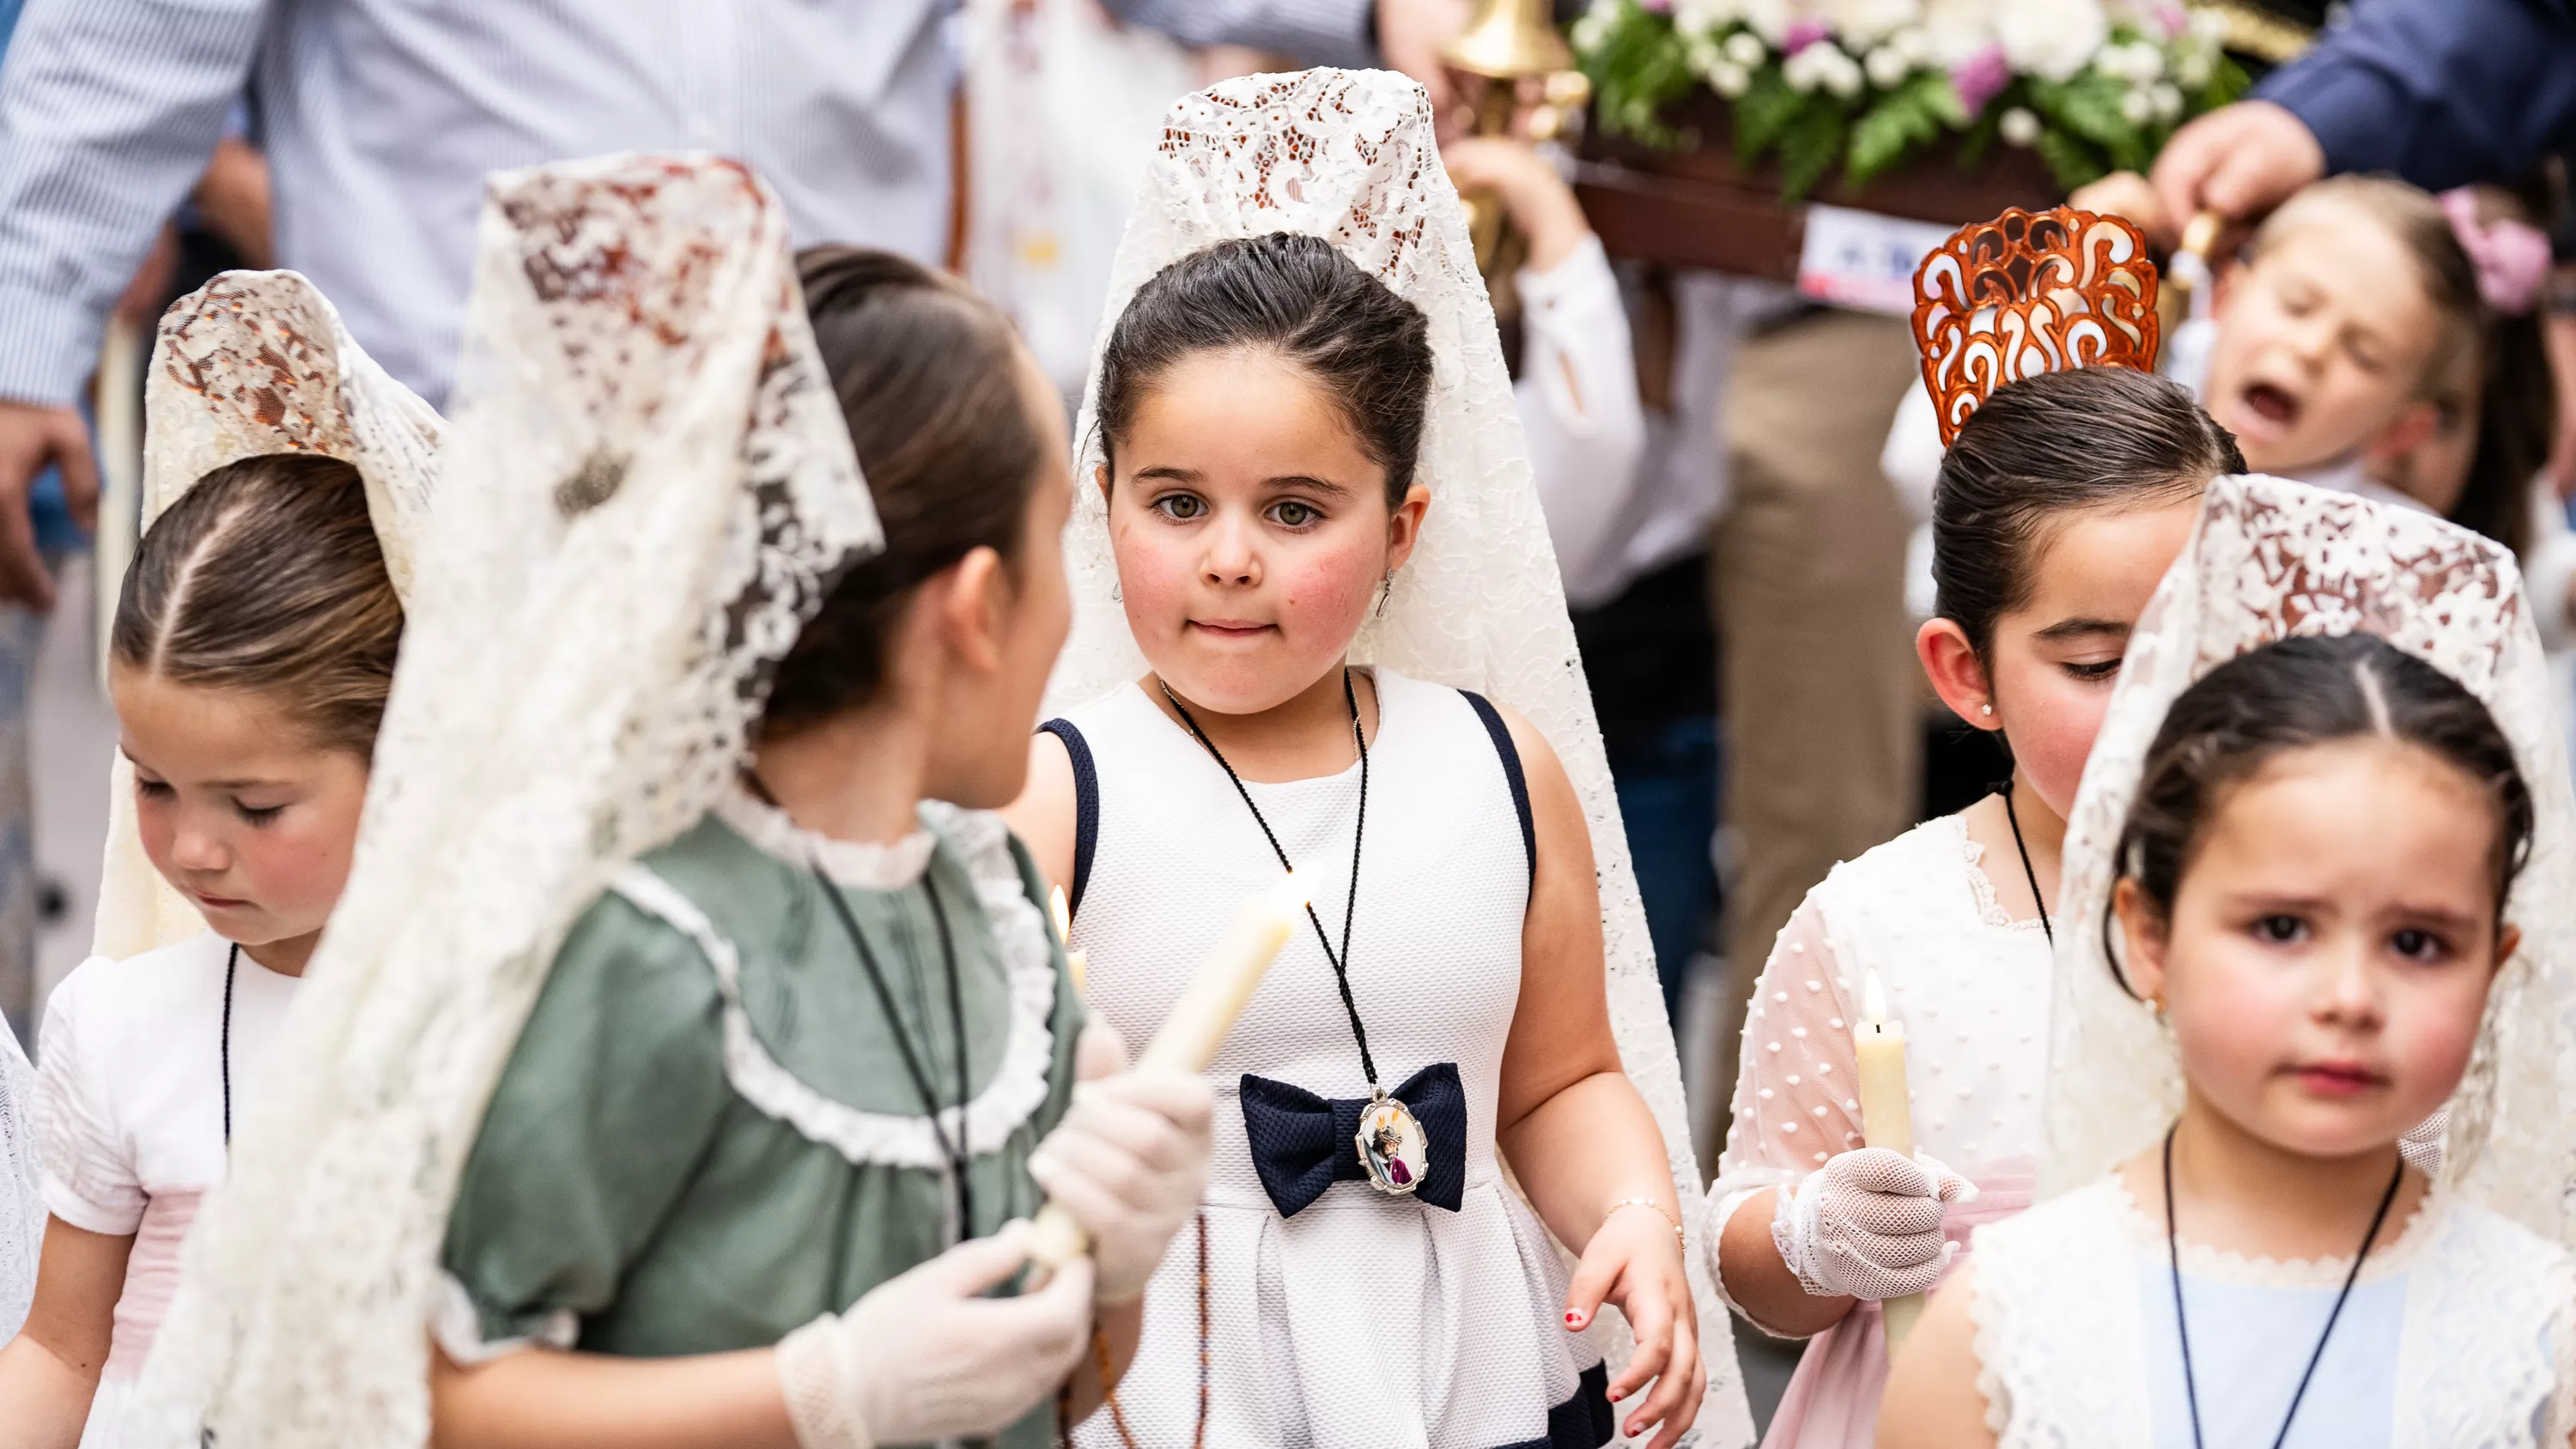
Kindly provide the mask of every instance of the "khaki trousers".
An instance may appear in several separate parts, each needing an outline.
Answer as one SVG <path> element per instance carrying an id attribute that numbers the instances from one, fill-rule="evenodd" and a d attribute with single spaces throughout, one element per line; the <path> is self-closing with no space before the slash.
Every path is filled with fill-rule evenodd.
<path id="1" fill-rule="evenodd" d="M 1734 497 L 1714 540 L 1726 735 L 1724 820 L 1736 847 L 1724 908 L 1728 1004 L 1723 1026 L 1721 1090 L 1732 1092 L 1744 1007 L 1777 934 L 1808 890 L 1834 865 L 1897 835 L 1914 821 L 1920 789 L 1919 703 L 1911 624 L 1903 603 L 1904 554 L 1911 521 L 1877 465 L 1897 404 L 1921 376 L 1909 326 L 1901 319 L 1828 309 L 1801 317 L 1740 343 L 1732 368 L 1724 420 Z M 1722 1128 L 1732 1114 L 1721 1104 L 1699 1117 Z"/>

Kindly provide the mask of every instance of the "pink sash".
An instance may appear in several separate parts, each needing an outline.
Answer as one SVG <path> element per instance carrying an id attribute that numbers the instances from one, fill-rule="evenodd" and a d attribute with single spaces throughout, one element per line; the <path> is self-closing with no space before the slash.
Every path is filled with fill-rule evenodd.
<path id="1" fill-rule="evenodd" d="M 1762 1442 L 1764 1449 L 1873 1449 L 1880 1402 L 1888 1375 L 1882 1304 L 1863 1300 L 1841 1323 L 1811 1338 Z M 2035 1180 L 2027 1174 L 2001 1174 L 1975 1179 L 1980 1194 L 1973 1202 L 1945 1210 L 1943 1236 L 1960 1247 L 1943 1280 L 1966 1258 L 1973 1229 L 2014 1215 L 2031 1205 Z"/>

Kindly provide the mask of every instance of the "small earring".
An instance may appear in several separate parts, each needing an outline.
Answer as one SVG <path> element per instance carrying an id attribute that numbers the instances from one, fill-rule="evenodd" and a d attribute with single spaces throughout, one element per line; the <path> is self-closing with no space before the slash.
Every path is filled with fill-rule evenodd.
<path id="1" fill-rule="evenodd" d="M 1391 599 L 1394 570 L 1388 569 L 1382 580 L 1382 592 L 1374 612 L 1374 617 L 1383 619 Z"/>
<path id="2" fill-rule="evenodd" d="M 1993 706 L 1989 703 L 1980 705 L 1980 715 L 1990 717 L 1994 714 Z"/>

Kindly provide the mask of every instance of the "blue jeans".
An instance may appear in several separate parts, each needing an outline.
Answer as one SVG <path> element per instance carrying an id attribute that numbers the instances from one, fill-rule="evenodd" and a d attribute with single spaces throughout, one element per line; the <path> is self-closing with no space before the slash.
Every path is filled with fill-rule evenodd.
<path id="1" fill-rule="evenodd" d="M 1716 902 L 1716 880 L 1710 851 L 1718 822 L 1720 751 L 1715 716 L 1694 716 L 1672 721 L 1652 731 L 1606 740 L 1607 752 L 1668 1010 L 1677 1024 L 1683 978 Z"/>

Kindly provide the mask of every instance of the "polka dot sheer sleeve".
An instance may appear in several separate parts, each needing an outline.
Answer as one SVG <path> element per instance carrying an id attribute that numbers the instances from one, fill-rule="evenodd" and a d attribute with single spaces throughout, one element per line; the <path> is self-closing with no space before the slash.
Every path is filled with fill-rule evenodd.
<path id="1" fill-rule="evenodd" d="M 1704 1235 L 1712 1277 L 1721 1279 L 1714 1258 L 1729 1217 L 1756 1193 L 1800 1180 L 1835 1154 L 1861 1146 L 1856 1054 L 1850 1030 L 1852 995 L 1822 910 L 1813 896 L 1796 911 L 1775 942 L 1747 1012 L 1729 1133 L 1717 1177 L 1710 1187 L 1708 1228 Z"/>

